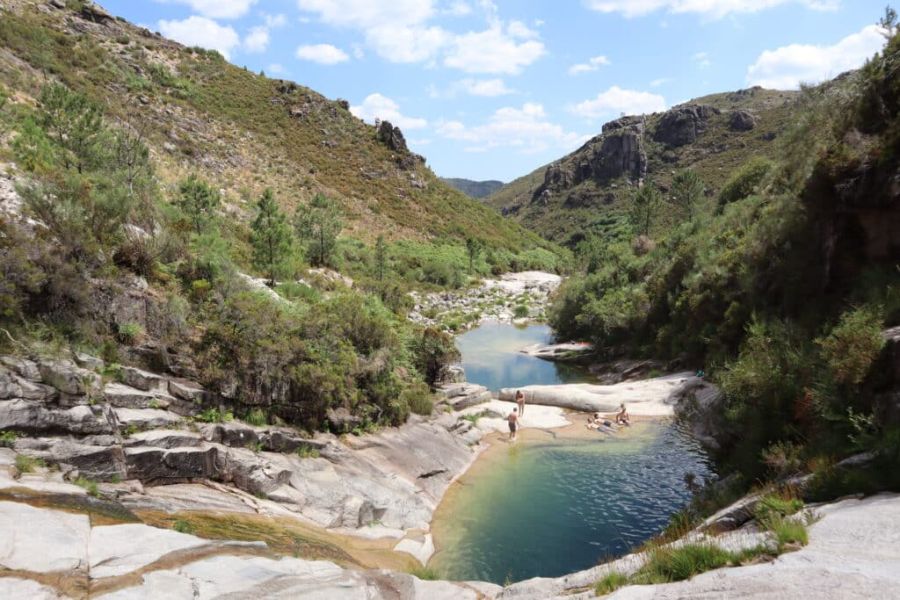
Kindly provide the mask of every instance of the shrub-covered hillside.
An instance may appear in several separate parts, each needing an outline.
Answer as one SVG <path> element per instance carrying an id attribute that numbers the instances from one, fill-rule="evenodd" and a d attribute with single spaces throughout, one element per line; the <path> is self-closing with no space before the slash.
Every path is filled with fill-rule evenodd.
<path id="1" fill-rule="evenodd" d="M 564 338 L 591 339 L 603 353 L 668 357 L 689 368 L 701 368 L 724 389 L 723 428 L 735 433 L 733 441 L 757 474 L 763 465 L 783 474 L 806 464 L 823 467 L 854 450 L 891 447 L 891 472 L 895 473 L 900 447 L 894 405 L 900 378 L 882 350 L 886 342 L 882 330 L 900 324 L 900 76 L 900 36 L 893 35 L 883 51 L 862 69 L 821 86 L 803 89 L 794 109 L 793 122 L 769 162 L 756 159 L 738 169 L 709 206 L 703 206 L 695 172 L 677 172 L 666 197 L 649 182 L 631 199 L 627 233 L 620 242 L 603 236 L 590 237 L 578 247 L 584 273 L 566 282 L 553 308 L 552 323 Z M 676 223 L 658 223 L 661 212 L 660 207 L 680 218 Z"/>
<path id="2" fill-rule="evenodd" d="M 183 46 L 113 17 L 92 3 L 72 0 L 64 10 L 42 0 L 9 0 L 0 7 L 0 80 L 14 104 L 32 104 L 46 78 L 57 81 L 103 105 L 106 116 L 134 128 L 150 148 L 157 175 L 164 185 L 172 186 L 196 171 L 225 192 L 225 200 L 237 214 L 250 214 L 252 200 L 268 187 L 273 189 L 282 207 L 291 211 L 321 193 L 335 199 L 346 217 L 348 234 L 372 243 L 380 232 L 390 240 L 476 237 L 489 246 L 516 251 L 541 245 L 542 241 L 441 182 L 424 163 L 424 159 L 408 152 L 399 129 L 376 130 L 350 114 L 346 100 L 329 100 L 304 86 L 255 74 L 227 63 L 218 53 Z"/>
<path id="3" fill-rule="evenodd" d="M 572 247 L 589 235 L 617 236 L 626 222 L 630 196 L 641 179 L 651 180 L 664 191 L 670 188 L 674 172 L 690 167 L 704 181 L 706 202 L 710 202 L 732 171 L 753 156 L 770 156 L 777 152 L 779 137 L 790 122 L 797 98 L 797 93 L 755 88 L 697 98 L 664 112 L 640 117 L 629 116 L 607 123 L 600 134 L 572 153 L 508 184 L 486 199 L 487 203 L 519 223 L 555 241 Z"/>
<path id="4" fill-rule="evenodd" d="M 456 356 L 450 337 L 413 326 L 406 317 L 412 288 L 458 287 L 482 275 L 516 269 L 561 267 L 562 252 L 439 181 L 406 147 L 400 131 L 383 123 L 377 130 L 352 116 L 343 101 L 330 101 L 303 87 L 237 69 L 215 53 L 186 48 L 114 18 L 92 3 L 11 0 L 0 8 L 0 352 L 56 356 L 82 352 L 105 358 L 108 379 L 116 378 L 116 364 L 129 364 L 199 380 L 214 393 L 205 409 L 219 417 L 230 412 L 256 422 L 285 422 L 306 428 L 362 428 L 403 422 L 411 412 L 431 412 L 430 388 L 441 365 Z"/>

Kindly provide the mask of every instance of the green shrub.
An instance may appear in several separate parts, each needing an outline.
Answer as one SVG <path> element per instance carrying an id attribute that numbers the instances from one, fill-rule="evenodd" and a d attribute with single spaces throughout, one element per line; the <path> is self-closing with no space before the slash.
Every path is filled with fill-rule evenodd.
<path id="1" fill-rule="evenodd" d="M 194 527 L 189 521 L 181 519 L 177 519 L 173 525 L 173 529 L 179 533 L 190 534 L 194 533 Z"/>
<path id="2" fill-rule="evenodd" d="M 223 423 L 233 421 L 234 417 L 231 411 L 222 411 L 216 408 L 210 408 L 202 411 L 193 418 L 197 421 L 207 423 Z"/>
<path id="3" fill-rule="evenodd" d="M 268 418 L 266 412 L 260 408 L 255 408 L 248 412 L 243 419 L 246 422 L 251 425 L 258 426 L 265 426 L 268 422 Z"/>
<path id="4" fill-rule="evenodd" d="M 413 354 L 413 361 L 416 368 L 424 377 L 429 386 L 434 384 L 442 368 L 461 359 L 453 337 L 437 329 L 426 327 L 418 338 L 414 338 L 411 349 Z"/>
<path id="5" fill-rule="evenodd" d="M 400 398 L 401 402 L 406 404 L 413 413 L 427 416 L 431 414 L 433 410 L 433 402 L 430 391 L 427 385 L 420 383 L 412 384 L 403 391 Z"/>
<path id="6" fill-rule="evenodd" d="M 318 458 L 320 455 L 319 451 L 315 448 L 310 446 L 302 445 L 297 448 L 296 453 L 300 458 Z"/>
<path id="7" fill-rule="evenodd" d="M 42 459 L 21 454 L 17 454 L 15 460 L 15 466 L 19 473 L 31 473 L 40 467 L 46 467 L 46 462 Z"/>
<path id="8" fill-rule="evenodd" d="M 144 337 L 144 328 L 139 324 L 130 322 L 121 324 L 118 327 L 117 337 L 123 344 L 130 345 L 135 345 Z"/>
<path id="9" fill-rule="evenodd" d="M 886 342 L 882 334 L 883 322 L 877 311 L 869 308 L 861 308 L 844 313 L 838 323 L 827 336 L 815 340 L 818 346 L 835 382 L 841 385 L 859 385 L 867 375 Z"/>
<path id="10" fill-rule="evenodd" d="M 99 495 L 98 485 L 97 482 L 82 476 L 80 476 L 72 482 L 76 485 L 85 489 L 90 496 L 94 497 L 98 497 Z"/>
<path id="11" fill-rule="evenodd" d="M 2 431 L 0 434 L 0 447 L 12 448 L 18 436 L 18 435 L 15 431 Z"/>
<path id="12" fill-rule="evenodd" d="M 731 175 L 722 188 L 718 197 L 718 202 L 720 206 L 741 200 L 753 194 L 774 165 L 770 160 L 757 157 L 747 162 Z"/>
<path id="13" fill-rule="evenodd" d="M 647 561 L 633 577 L 634 583 L 647 584 L 666 583 L 685 580 L 690 578 L 697 574 L 727 566 L 733 561 L 734 555 L 714 544 L 708 543 L 690 543 L 675 547 L 659 547 L 650 550 Z"/>
<path id="14" fill-rule="evenodd" d="M 629 579 L 627 575 L 617 571 L 611 571 L 595 583 L 594 590 L 596 596 L 601 596 L 609 594 L 626 585 L 629 583 Z"/>
<path id="15" fill-rule="evenodd" d="M 808 544 L 808 532 L 806 522 L 796 519 L 777 518 L 771 521 L 768 527 L 775 536 L 776 542 L 780 552 L 787 544 L 798 544 L 804 546 Z"/>
<path id="16" fill-rule="evenodd" d="M 275 288 L 276 292 L 283 297 L 287 299 L 296 301 L 315 302 L 320 298 L 320 294 L 315 288 L 300 282 L 285 282 L 278 284 Z"/>
<path id="17" fill-rule="evenodd" d="M 515 318 L 523 318 L 528 317 L 529 313 L 529 309 L 527 305 L 519 304 L 514 307 L 513 313 Z"/>

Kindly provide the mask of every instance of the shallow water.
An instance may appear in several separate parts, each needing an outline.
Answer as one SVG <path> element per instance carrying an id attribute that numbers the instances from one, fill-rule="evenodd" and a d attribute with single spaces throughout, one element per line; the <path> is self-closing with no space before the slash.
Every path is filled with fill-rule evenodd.
<path id="1" fill-rule="evenodd" d="M 552 330 L 546 325 L 515 326 L 510 324 L 488 323 L 461 335 L 455 339 L 462 356 L 462 362 L 469 382 L 483 385 L 492 390 L 531 384 L 550 384 L 595 381 L 586 370 L 580 367 L 551 362 L 519 353 L 522 348 L 534 344 L 544 344 L 552 342 Z"/>
<path id="2" fill-rule="evenodd" d="M 690 496 L 683 479 L 687 472 L 702 478 L 711 475 L 711 466 L 696 441 L 670 423 L 643 421 L 616 435 L 597 434 L 577 439 L 553 438 L 550 433 L 536 432 L 548 441 L 521 442 L 511 445 L 501 442 L 448 492 L 436 516 L 433 529 L 439 550 L 430 564 L 446 577 L 459 580 L 484 580 L 501 583 L 539 576 L 559 576 L 596 565 L 601 559 L 622 555 L 663 529 L 671 514 L 686 504 Z"/>

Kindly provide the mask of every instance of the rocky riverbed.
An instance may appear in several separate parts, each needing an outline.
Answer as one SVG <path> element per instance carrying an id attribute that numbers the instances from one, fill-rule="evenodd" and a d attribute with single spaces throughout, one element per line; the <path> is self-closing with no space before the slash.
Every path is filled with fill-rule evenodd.
<path id="1" fill-rule="evenodd" d="M 423 325 L 440 328 L 452 332 L 459 332 L 474 327 L 483 322 L 524 323 L 531 321 L 544 321 L 546 314 L 546 309 L 550 296 L 562 282 L 562 278 L 554 274 L 537 271 L 504 274 L 498 280 L 488 279 L 475 287 L 454 291 L 424 294 L 412 292 L 415 304 L 408 317 L 413 321 Z"/>

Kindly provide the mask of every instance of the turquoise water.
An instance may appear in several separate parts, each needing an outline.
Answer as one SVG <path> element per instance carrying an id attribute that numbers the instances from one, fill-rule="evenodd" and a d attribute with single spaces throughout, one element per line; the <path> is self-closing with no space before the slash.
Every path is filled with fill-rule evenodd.
<path id="1" fill-rule="evenodd" d="M 461 580 L 483 580 L 501 583 L 539 576 L 559 576 L 596 565 L 601 559 L 620 556 L 661 531 L 671 516 L 691 499 L 683 478 L 689 472 L 702 479 L 712 476 L 712 466 L 699 444 L 687 433 L 667 421 L 640 422 L 613 435 L 591 432 L 564 438 L 551 431 L 525 431 L 517 444 L 498 443 L 448 493 L 435 516 L 433 530 L 439 550 L 430 563 L 446 578 Z M 518 327 L 490 323 L 457 338 L 468 380 L 493 388 L 590 380 L 586 372 L 518 354 L 522 346 L 550 341 L 551 331 L 547 326 Z"/>
<path id="2" fill-rule="evenodd" d="M 458 580 L 485 580 L 500 584 L 540 576 L 555 577 L 594 566 L 602 559 L 620 556 L 664 529 L 671 514 L 687 503 L 690 497 L 683 480 L 687 472 L 704 478 L 711 474 L 711 466 L 697 442 L 671 424 L 656 422 L 637 423 L 625 433 L 609 436 L 599 433 L 587 439 L 551 439 L 545 442 L 521 442 L 499 449 L 499 453 L 465 476 L 443 509 L 451 515 L 435 520 L 434 534 L 440 550 L 430 564 L 446 577 Z"/>
<path id="3" fill-rule="evenodd" d="M 462 362 L 469 382 L 480 384 L 491 390 L 530 384 L 550 384 L 595 381 L 585 369 L 575 366 L 551 362 L 522 354 L 518 350 L 533 344 L 544 344 L 552 342 L 552 330 L 546 325 L 515 326 L 510 324 L 488 323 L 455 338 L 462 357 Z"/>

